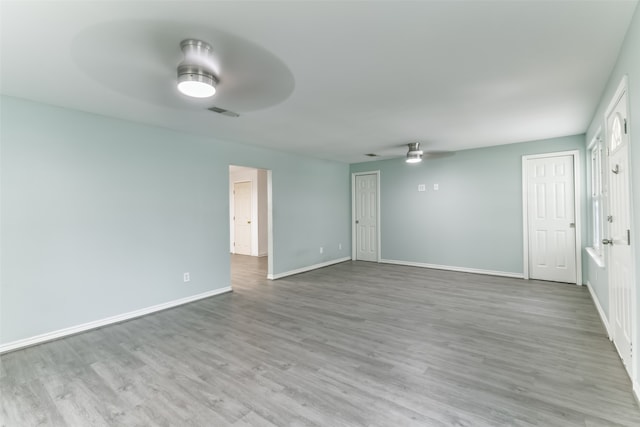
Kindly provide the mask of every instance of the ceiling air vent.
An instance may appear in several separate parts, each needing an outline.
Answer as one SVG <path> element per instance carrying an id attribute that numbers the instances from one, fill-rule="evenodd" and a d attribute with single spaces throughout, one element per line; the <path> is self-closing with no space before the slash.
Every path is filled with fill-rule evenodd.
<path id="1" fill-rule="evenodd" d="M 239 114 L 232 111 L 213 106 L 207 109 L 209 110 L 216 113 L 230 117 L 239 117 Z"/>

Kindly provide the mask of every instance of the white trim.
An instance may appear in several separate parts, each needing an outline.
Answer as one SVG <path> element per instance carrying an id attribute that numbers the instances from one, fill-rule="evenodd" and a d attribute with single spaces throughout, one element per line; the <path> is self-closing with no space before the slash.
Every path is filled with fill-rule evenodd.
<path id="1" fill-rule="evenodd" d="M 612 340 L 612 334 L 611 336 L 608 320 L 606 316 L 598 298 L 590 282 L 587 279 L 586 285 L 596 308 L 607 333 L 609 340 Z"/>
<path id="2" fill-rule="evenodd" d="M 624 93 L 627 92 L 628 84 L 628 75 L 623 75 L 621 80 L 613 96 L 604 113 L 604 117 L 605 121 L 604 120 L 605 127 L 604 125 L 605 130 L 608 130 L 607 119 L 610 114 L 613 110 Z"/>
<path id="3" fill-rule="evenodd" d="M 528 156 L 522 156 L 522 165 L 521 169 L 522 173 L 522 201 L 523 213 L 522 211 L 523 218 L 522 222 L 523 230 L 523 277 L 526 281 L 530 278 L 529 273 L 529 234 L 528 201 L 528 191 L 527 164 Z"/>
<path id="4" fill-rule="evenodd" d="M 376 175 L 377 211 L 377 222 L 376 226 L 377 230 L 377 262 L 381 262 L 381 229 L 380 231 L 381 221 L 380 215 L 381 207 L 381 198 L 380 189 L 381 185 L 380 170 L 373 171 L 368 171 L 352 173 L 351 186 L 352 212 L 352 220 L 351 224 L 352 232 L 352 255 L 350 259 L 357 260 L 357 241 L 355 224 L 356 218 L 355 219 L 356 212 L 355 189 L 355 177 L 361 175 L 369 175 L 374 174 Z"/>
<path id="5" fill-rule="evenodd" d="M 605 262 L 604 257 L 599 254 L 598 253 L 595 249 L 591 247 L 586 247 L 586 251 L 588 254 L 596 264 L 597 266 L 601 268 L 605 268 Z"/>
<path id="6" fill-rule="evenodd" d="M 82 324 L 58 330 L 15 341 L 0 345 L 0 354 L 7 352 L 61 338 L 89 330 L 128 320 L 171 308 L 232 291 L 231 286 L 221 288 L 176 300 L 163 303 L 137 310 Z"/>
<path id="7" fill-rule="evenodd" d="M 580 150 L 570 150 L 568 151 L 554 152 L 532 155 L 522 155 L 522 184 L 523 206 L 523 279 L 529 279 L 529 253 L 528 248 L 529 244 L 528 221 L 528 198 L 527 161 L 533 159 L 566 156 L 573 156 L 574 188 L 574 219 L 575 229 L 576 285 L 582 285 L 582 254 L 581 221 L 580 196 L 581 192 L 579 176 L 581 176 L 580 161 Z"/>
<path id="8" fill-rule="evenodd" d="M 274 251 L 273 212 L 273 192 L 272 185 L 273 181 L 272 174 L 272 170 L 268 168 L 267 173 L 267 228 L 267 278 L 273 275 L 275 254 Z"/>
<path id="9" fill-rule="evenodd" d="M 574 212 L 575 236 L 576 276 L 576 285 L 583 286 L 582 267 L 582 224 L 581 199 L 581 195 L 582 191 L 580 183 L 580 178 L 582 174 L 581 167 L 579 150 L 573 150 L 575 154 L 573 155 L 574 191 L 574 206 L 575 204 Z"/>
<path id="10" fill-rule="evenodd" d="M 598 126 L 597 130 L 595 131 L 591 140 L 591 141 L 587 147 L 587 151 L 593 149 L 596 144 L 602 139 L 602 126 Z"/>
<path id="11" fill-rule="evenodd" d="M 382 258 L 381 257 L 381 198 L 381 175 L 379 170 L 376 172 L 377 176 L 377 246 L 377 261 L 380 262 Z"/>
<path id="12" fill-rule="evenodd" d="M 403 261 L 398 260 L 382 259 L 380 262 L 382 263 L 400 265 L 435 269 L 459 272 L 497 276 L 523 279 L 523 274 L 519 273 L 498 271 L 481 269 L 461 267 L 440 265 L 417 262 Z"/>
<path id="13" fill-rule="evenodd" d="M 351 257 L 344 257 L 342 258 L 336 259 L 312 265 L 280 273 L 274 274 L 269 274 L 267 278 L 270 280 L 274 280 L 289 276 L 306 272 L 317 269 L 336 264 L 351 260 Z"/>
<path id="14" fill-rule="evenodd" d="M 634 394 L 635 399 L 636 397 L 636 401 L 640 406 L 640 382 L 636 381 L 633 381 L 633 387 L 632 387 Z"/>

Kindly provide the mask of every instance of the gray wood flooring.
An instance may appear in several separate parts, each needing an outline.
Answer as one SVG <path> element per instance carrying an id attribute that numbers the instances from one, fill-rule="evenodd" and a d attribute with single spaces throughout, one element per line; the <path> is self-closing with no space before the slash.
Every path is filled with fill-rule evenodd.
<path id="1" fill-rule="evenodd" d="M 233 256 L 233 292 L 148 316 L 3 355 L 0 372 L 2 426 L 503 426 L 640 426 L 640 412 L 631 391 L 631 384 L 605 332 L 586 287 L 360 262 L 348 262 L 272 282 L 265 280 L 266 259 Z"/>

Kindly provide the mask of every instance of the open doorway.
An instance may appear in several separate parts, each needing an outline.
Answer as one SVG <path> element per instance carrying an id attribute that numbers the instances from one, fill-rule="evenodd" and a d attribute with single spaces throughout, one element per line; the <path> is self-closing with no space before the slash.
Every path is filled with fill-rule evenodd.
<path id="1" fill-rule="evenodd" d="M 270 251 L 271 243 L 271 171 L 243 166 L 229 165 L 229 217 L 231 265 L 231 280 L 234 290 L 244 286 L 253 286 L 258 281 L 265 281 L 272 271 L 272 263 Z"/>

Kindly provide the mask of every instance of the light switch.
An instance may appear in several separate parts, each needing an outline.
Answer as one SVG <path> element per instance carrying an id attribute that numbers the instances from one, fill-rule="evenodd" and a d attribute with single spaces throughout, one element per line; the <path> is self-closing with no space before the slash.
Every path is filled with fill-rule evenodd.
<path id="1" fill-rule="evenodd" d="M 426 191 L 426 185 L 424 184 L 419 184 L 418 186 L 418 190 L 419 192 L 423 192 Z"/>

